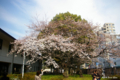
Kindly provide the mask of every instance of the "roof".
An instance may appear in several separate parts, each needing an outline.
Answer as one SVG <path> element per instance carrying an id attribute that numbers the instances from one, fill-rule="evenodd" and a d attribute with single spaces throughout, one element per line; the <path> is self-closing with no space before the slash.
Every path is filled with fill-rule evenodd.
<path id="1" fill-rule="evenodd" d="M 0 32 L 4 33 L 5 34 L 11 38 L 15 40 L 16 40 L 16 39 L 3 30 L 0 28 Z"/>

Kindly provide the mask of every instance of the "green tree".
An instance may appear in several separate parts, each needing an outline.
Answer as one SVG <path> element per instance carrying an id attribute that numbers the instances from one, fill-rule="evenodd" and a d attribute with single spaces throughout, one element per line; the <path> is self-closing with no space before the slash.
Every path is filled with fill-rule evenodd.
<path id="1" fill-rule="evenodd" d="M 83 20 L 79 14 L 79 16 L 75 14 L 72 14 L 68 12 L 64 13 L 60 13 L 55 15 L 57 16 L 53 17 L 54 18 L 50 21 L 54 21 L 65 20 L 69 18 L 77 22 L 78 21 L 83 21 L 87 22 L 88 21 L 84 19 Z"/>

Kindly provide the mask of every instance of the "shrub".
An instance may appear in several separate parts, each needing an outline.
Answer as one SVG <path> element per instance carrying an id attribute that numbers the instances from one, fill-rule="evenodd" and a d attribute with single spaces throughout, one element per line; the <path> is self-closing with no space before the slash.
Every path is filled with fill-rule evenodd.
<path id="1" fill-rule="evenodd" d="M 36 74 L 30 73 L 25 73 L 23 78 L 22 79 L 22 74 L 19 75 L 19 79 L 22 80 L 34 80 L 34 75 Z"/>

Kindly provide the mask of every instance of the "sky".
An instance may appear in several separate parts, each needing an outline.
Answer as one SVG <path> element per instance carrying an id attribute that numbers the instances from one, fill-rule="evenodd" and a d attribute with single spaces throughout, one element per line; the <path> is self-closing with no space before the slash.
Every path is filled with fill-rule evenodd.
<path id="1" fill-rule="evenodd" d="M 29 30 L 27 26 L 31 24 L 31 22 L 35 20 L 36 16 L 40 21 L 45 20 L 49 21 L 57 14 L 67 12 L 67 11 L 73 14 L 75 14 L 79 15 L 83 18 L 90 22 L 93 22 L 93 24 L 98 24 L 102 27 L 104 23 L 114 23 L 116 32 L 116 34 L 120 34 L 120 0 L 0 0 L 0 28 L 1 28 L 5 31 L 12 36 L 17 39 L 19 39 L 27 35 Z"/>

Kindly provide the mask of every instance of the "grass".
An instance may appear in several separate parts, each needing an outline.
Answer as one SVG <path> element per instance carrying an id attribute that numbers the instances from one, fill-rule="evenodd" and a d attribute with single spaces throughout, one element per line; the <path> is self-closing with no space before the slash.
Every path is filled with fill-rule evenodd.
<path id="1" fill-rule="evenodd" d="M 61 75 L 44 75 L 42 76 L 42 80 L 92 80 L 92 79 L 91 75 L 85 74 L 83 74 L 83 77 L 79 77 L 79 75 L 76 75 L 70 76 L 67 78 L 65 78 Z M 21 78 L 22 75 L 20 74 L 9 74 L 8 77 L 12 80 L 14 79 L 12 78 L 19 78 L 21 80 L 34 80 L 35 74 L 35 72 L 28 72 L 30 73 L 25 73 L 24 76 L 24 78 Z M 100 79 L 103 80 L 108 80 L 106 79 Z"/>
<path id="2" fill-rule="evenodd" d="M 61 75 L 43 75 L 42 78 L 42 80 L 92 80 L 92 79 L 91 75 L 83 75 L 83 77 L 79 77 L 79 75 L 71 76 L 70 76 L 67 78 L 65 78 Z M 100 79 L 103 80 L 108 80 L 106 79 Z"/>

